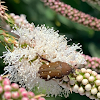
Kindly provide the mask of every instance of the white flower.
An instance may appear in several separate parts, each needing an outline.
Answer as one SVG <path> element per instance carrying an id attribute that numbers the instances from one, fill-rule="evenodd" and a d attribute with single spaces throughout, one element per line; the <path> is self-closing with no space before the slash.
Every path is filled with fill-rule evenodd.
<path id="1" fill-rule="evenodd" d="M 9 65 L 5 67 L 5 74 L 8 73 L 9 75 L 9 79 L 14 82 L 18 82 L 23 86 L 27 87 L 28 89 L 32 89 L 36 86 L 40 87 L 38 88 L 42 88 L 46 89 L 47 94 L 56 95 L 54 96 L 61 95 L 61 93 L 64 93 L 66 97 L 68 94 L 68 89 L 63 89 L 59 86 L 57 82 L 52 79 L 48 81 L 43 80 L 45 79 L 40 79 L 38 73 L 40 67 L 43 63 L 41 61 L 40 57 L 37 56 L 37 52 L 40 56 L 44 56 L 45 58 L 46 59 L 52 62 L 54 62 L 59 61 L 68 63 L 70 65 L 75 66 L 73 65 L 83 64 L 85 63 L 85 59 L 82 55 L 81 45 L 80 47 L 79 44 L 74 44 L 71 46 L 67 44 L 67 41 L 65 37 L 61 35 L 58 34 L 58 31 L 54 31 L 52 27 L 51 29 L 45 27 L 43 24 L 42 26 L 38 26 L 33 28 L 33 30 L 31 30 L 27 28 L 22 27 L 20 28 L 16 28 L 16 30 L 13 30 L 14 33 L 18 35 L 19 35 L 20 38 L 18 40 L 18 47 L 14 47 L 14 51 L 10 52 L 8 49 L 6 53 L 5 51 L 3 56 L 4 58 L 4 62 Z M 80 48 L 80 52 L 76 52 L 77 48 L 79 50 Z"/>

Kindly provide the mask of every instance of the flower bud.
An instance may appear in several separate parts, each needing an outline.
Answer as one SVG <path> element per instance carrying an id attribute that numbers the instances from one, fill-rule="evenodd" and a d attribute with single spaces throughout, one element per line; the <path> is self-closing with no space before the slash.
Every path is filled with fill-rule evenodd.
<path id="1" fill-rule="evenodd" d="M 76 94 L 79 88 L 77 84 L 75 84 L 72 89 L 73 89 L 73 90 Z"/>
<path id="2" fill-rule="evenodd" d="M 38 99 L 32 98 L 29 100 L 36 100 Z"/>
<path id="3" fill-rule="evenodd" d="M 87 79 L 91 82 L 93 82 L 95 78 L 93 77 L 95 76 L 91 76 Z"/>
<path id="4" fill-rule="evenodd" d="M 86 72 L 90 74 L 92 73 L 92 70 L 91 69 L 87 69 L 87 71 Z"/>
<path id="5" fill-rule="evenodd" d="M 26 91 L 24 91 L 20 94 L 24 97 L 27 97 L 28 96 L 28 92 Z"/>
<path id="6" fill-rule="evenodd" d="M 98 87 L 100 84 L 100 80 L 96 80 L 95 82 Z"/>
<path id="7" fill-rule="evenodd" d="M 74 85 L 75 84 L 75 80 L 71 79 L 70 80 L 70 85 Z"/>
<path id="8" fill-rule="evenodd" d="M 95 99 L 96 98 L 92 95 L 91 94 L 89 98 L 91 99 Z"/>
<path id="9" fill-rule="evenodd" d="M 93 88 L 92 90 L 91 88 L 91 94 L 97 94 L 97 88 Z"/>
<path id="10" fill-rule="evenodd" d="M 12 92 L 12 98 L 15 99 L 19 98 L 19 96 L 20 96 L 18 92 Z"/>
<path id="11" fill-rule="evenodd" d="M 29 98 L 28 97 L 24 97 L 20 100 L 29 100 Z"/>
<path id="12" fill-rule="evenodd" d="M 84 93 L 84 91 L 83 87 L 80 87 L 78 90 L 79 93 L 82 94 Z"/>
<path id="13" fill-rule="evenodd" d="M 100 92 L 98 92 L 97 95 L 98 98 L 100 98 Z"/>
<path id="14" fill-rule="evenodd" d="M 4 88 L 5 91 L 10 91 L 11 90 L 11 86 L 9 85 L 5 85 Z"/>
<path id="15" fill-rule="evenodd" d="M 100 93 L 100 86 L 98 86 L 98 89 Z"/>
<path id="16" fill-rule="evenodd" d="M 33 97 L 36 95 L 32 92 L 28 92 L 28 96 Z"/>
<path id="17" fill-rule="evenodd" d="M 90 74 L 89 73 L 85 73 L 85 77 L 88 78 L 90 77 Z"/>
<path id="18" fill-rule="evenodd" d="M 18 84 L 14 83 L 12 83 L 11 86 L 13 89 L 18 89 L 19 88 Z"/>
<path id="19" fill-rule="evenodd" d="M 3 80 L 3 85 L 10 85 L 10 80 L 6 78 Z"/>
<path id="20" fill-rule="evenodd" d="M 87 79 L 83 79 L 82 82 L 83 85 L 85 85 L 89 82 L 88 81 Z"/>
<path id="21" fill-rule="evenodd" d="M 85 68 L 81 68 L 81 72 L 84 73 L 86 73 L 86 69 Z"/>
<path id="22" fill-rule="evenodd" d="M 4 98 L 8 100 L 9 99 L 11 98 L 11 93 L 9 92 L 5 92 L 4 94 Z"/>
<path id="23" fill-rule="evenodd" d="M 98 75 L 96 76 L 97 80 L 100 80 L 100 75 Z"/>
<path id="24" fill-rule="evenodd" d="M 40 96 L 38 100 L 45 100 L 45 98 L 41 97 Z"/>
<path id="25" fill-rule="evenodd" d="M 91 89 L 91 85 L 89 84 L 88 83 L 85 87 L 86 91 L 90 91 Z"/>
<path id="26" fill-rule="evenodd" d="M 24 88 L 20 88 L 19 91 L 20 92 L 26 91 L 26 89 Z"/>
<path id="27" fill-rule="evenodd" d="M 94 71 L 92 71 L 92 74 L 95 76 L 98 74 Z"/>
<path id="28" fill-rule="evenodd" d="M 79 83 L 80 82 L 83 80 L 83 76 L 81 75 L 80 75 L 76 77 L 76 79 Z"/>
<path id="29" fill-rule="evenodd" d="M 95 98 L 95 100 L 99 100 L 99 98 Z"/>
<path id="30" fill-rule="evenodd" d="M 91 93 L 87 91 L 85 93 L 87 97 L 90 97 Z"/>

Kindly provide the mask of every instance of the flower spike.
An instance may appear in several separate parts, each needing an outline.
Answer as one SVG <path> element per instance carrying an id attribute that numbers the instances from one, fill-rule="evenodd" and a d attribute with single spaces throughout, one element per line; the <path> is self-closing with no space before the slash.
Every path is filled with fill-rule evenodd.
<path id="1" fill-rule="evenodd" d="M 48 6 L 55 11 L 60 14 L 64 16 L 72 21 L 76 22 L 83 25 L 91 28 L 97 31 L 100 31 L 100 19 L 98 19 L 89 15 L 90 14 L 86 14 L 78 10 L 73 8 L 69 5 L 67 4 L 63 4 L 65 3 L 58 1 L 60 0 L 41 0 L 45 3 L 44 4 Z"/>

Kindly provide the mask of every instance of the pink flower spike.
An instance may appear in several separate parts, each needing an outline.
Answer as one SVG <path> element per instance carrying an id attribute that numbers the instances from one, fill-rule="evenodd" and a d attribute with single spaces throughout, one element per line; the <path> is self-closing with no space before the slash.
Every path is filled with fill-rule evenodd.
<path id="1" fill-rule="evenodd" d="M 20 100 L 30 100 L 28 99 L 30 98 L 24 97 Z"/>
<path id="2" fill-rule="evenodd" d="M 28 96 L 32 97 L 36 95 L 32 92 L 28 92 Z"/>
<path id="3" fill-rule="evenodd" d="M 14 83 L 12 83 L 11 86 L 12 88 L 17 89 L 19 88 L 18 84 Z"/>
<path id="4" fill-rule="evenodd" d="M 3 81 L 3 85 L 10 85 L 10 80 L 7 78 L 6 77 Z"/>
<path id="5" fill-rule="evenodd" d="M 4 88 L 5 91 L 10 91 L 11 90 L 11 86 L 9 85 L 5 85 Z"/>
<path id="6" fill-rule="evenodd" d="M 38 100 L 45 100 L 45 98 L 41 97 L 40 96 Z"/>
<path id="7" fill-rule="evenodd" d="M 1 85 L 0 88 L 0 95 L 3 91 L 3 89 Z"/>
<path id="8" fill-rule="evenodd" d="M 24 91 L 20 94 L 24 97 L 27 97 L 28 96 L 28 92 L 26 91 Z"/>
<path id="9" fill-rule="evenodd" d="M 12 94 L 12 98 L 15 99 L 19 98 L 19 96 L 20 96 L 18 92 L 13 92 Z"/>
<path id="10" fill-rule="evenodd" d="M 61 0 L 52 0 L 52 2 L 49 0 L 41 0 L 45 3 L 44 4 L 48 6 L 55 11 L 60 14 L 71 20 L 84 25 L 94 29 L 96 30 L 100 30 L 100 26 L 99 28 L 100 24 L 100 19 L 98 19 L 95 17 L 93 17 L 88 14 L 83 13 L 83 12 L 76 9 L 75 9 L 69 5 L 66 4 L 62 2 L 59 1 Z M 73 12 L 72 17 L 71 19 L 69 15 L 68 17 L 68 13 L 65 14 L 65 11 L 69 12 Z M 79 17 L 77 20 L 73 19 L 75 16 Z M 100 1 L 98 0 L 92 0 L 93 1 Z M 60 8 L 62 10 L 57 10 Z M 90 1 L 90 0 L 86 0 L 86 1 Z M 62 11 L 63 9 L 63 13 Z M 85 22 L 87 23 L 84 23 Z"/>
<path id="11" fill-rule="evenodd" d="M 4 98 L 8 100 L 9 99 L 11 98 L 11 93 L 9 92 L 5 92 L 4 94 Z"/>

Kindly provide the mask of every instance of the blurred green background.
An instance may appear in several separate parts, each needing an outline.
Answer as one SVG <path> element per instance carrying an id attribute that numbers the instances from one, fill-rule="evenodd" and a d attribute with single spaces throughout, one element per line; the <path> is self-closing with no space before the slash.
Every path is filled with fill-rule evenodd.
<path id="1" fill-rule="evenodd" d="M 62 34 L 67 36 L 68 40 L 72 39 L 72 41 L 69 41 L 69 44 L 76 43 L 80 43 L 82 45 L 83 53 L 87 55 L 98 57 L 100 57 L 100 33 L 99 31 L 95 31 L 82 25 L 76 23 L 71 21 L 60 15 L 56 13 L 52 10 L 45 6 L 44 5 L 41 1 L 42 0 L 5 0 L 6 3 L 5 4 L 8 8 L 9 9 L 8 13 L 15 13 L 16 15 L 25 14 L 27 18 L 27 19 L 30 23 L 32 22 L 36 25 L 38 25 L 45 24 L 45 25 L 50 27 L 54 27 L 55 30 L 59 30 L 59 34 Z M 72 7 L 77 9 L 81 11 L 91 15 L 95 17 L 100 18 L 100 7 L 96 5 L 96 6 L 92 4 L 89 4 L 80 0 L 61 0 L 67 4 L 71 5 Z M 70 94 L 70 96 L 66 99 L 69 100 L 76 100 L 74 99 L 82 100 L 86 99 L 88 100 L 90 99 L 85 96 L 81 96 L 78 94 L 72 93 L 74 94 Z M 45 100 L 64 100 L 67 98 L 61 97 L 63 98 L 59 97 L 53 98 L 50 97 Z M 3 73 L 3 69 L 4 65 L 2 60 L 0 60 L 1 68 L 0 66 L 1 70 L 0 73 Z M 0 44 L 0 56 L 1 56 L 3 51 L 5 51 L 4 47 Z"/>

